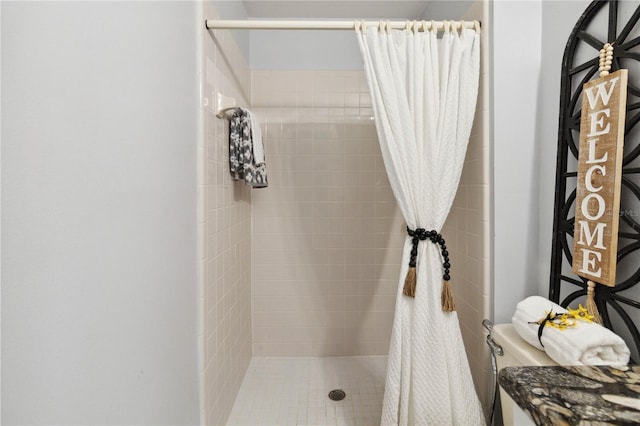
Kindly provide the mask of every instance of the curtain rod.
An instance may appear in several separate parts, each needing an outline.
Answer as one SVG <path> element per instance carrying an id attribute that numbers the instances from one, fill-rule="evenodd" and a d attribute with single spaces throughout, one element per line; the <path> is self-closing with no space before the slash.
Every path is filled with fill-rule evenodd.
<path id="1" fill-rule="evenodd" d="M 381 21 L 321 21 L 255 20 L 214 20 L 208 19 L 204 21 L 206 29 L 237 29 L 286 30 L 354 30 L 357 24 L 363 22 L 368 27 L 379 27 Z M 411 28 L 415 24 L 418 30 L 429 30 L 435 25 L 436 30 L 443 30 L 445 26 L 445 21 L 428 21 L 420 20 L 418 21 L 382 21 L 393 29 L 404 29 L 408 26 Z M 455 29 L 460 28 L 461 24 L 466 28 L 480 30 L 480 21 L 446 21 Z"/>

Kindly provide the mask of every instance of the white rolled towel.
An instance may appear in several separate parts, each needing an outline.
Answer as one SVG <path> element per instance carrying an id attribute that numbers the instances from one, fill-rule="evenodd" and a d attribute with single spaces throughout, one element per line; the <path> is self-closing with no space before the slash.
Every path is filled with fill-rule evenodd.
<path id="1" fill-rule="evenodd" d="M 549 311 L 556 313 L 564 313 L 569 311 L 549 300 L 540 296 L 531 296 L 519 302 L 512 318 L 512 324 L 520 336 L 531 345 L 546 352 L 549 357 L 561 365 L 625 365 L 629 362 L 630 351 L 623 339 L 608 329 L 598 324 L 581 320 L 576 320 L 576 325 L 560 330 L 549 326 L 545 326 L 542 333 L 541 340 L 544 347 L 540 344 L 538 337 L 539 326 L 535 322 L 545 317 Z"/>

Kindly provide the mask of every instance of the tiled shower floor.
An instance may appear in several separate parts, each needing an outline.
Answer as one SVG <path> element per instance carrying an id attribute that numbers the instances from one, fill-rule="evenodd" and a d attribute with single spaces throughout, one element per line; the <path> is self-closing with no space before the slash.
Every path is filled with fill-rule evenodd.
<path id="1" fill-rule="evenodd" d="M 318 426 L 333 425 L 376 426 L 380 423 L 387 358 L 383 356 L 366 356 L 362 357 L 253 357 L 238 394 L 227 424 L 231 426 L 294 425 L 313 425 Z M 346 393 L 346 398 L 341 401 L 333 401 L 328 398 L 328 393 L 334 389 L 343 389 Z"/>

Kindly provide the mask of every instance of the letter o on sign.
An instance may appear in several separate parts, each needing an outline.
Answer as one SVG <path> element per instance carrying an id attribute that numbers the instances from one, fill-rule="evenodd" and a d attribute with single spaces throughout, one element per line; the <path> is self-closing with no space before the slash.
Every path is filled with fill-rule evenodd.
<path id="1" fill-rule="evenodd" d="M 591 220 L 598 220 L 604 215 L 605 211 L 605 202 L 604 198 L 600 195 L 596 193 L 591 193 L 586 196 L 582 199 L 581 209 L 582 213 L 586 219 Z M 589 203 L 591 199 L 595 199 L 598 205 L 598 210 L 596 215 L 591 215 L 589 209 Z"/>

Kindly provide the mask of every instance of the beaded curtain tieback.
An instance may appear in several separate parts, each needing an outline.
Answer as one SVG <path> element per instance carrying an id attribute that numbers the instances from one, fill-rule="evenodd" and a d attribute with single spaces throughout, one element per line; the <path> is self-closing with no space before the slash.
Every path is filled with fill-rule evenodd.
<path id="1" fill-rule="evenodd" d="M 421 227 L 414 230 L 407 227 L 407 233 L 412 239 L 412 246 L 409 263 L 409 268 L 405 280 L 403 291 L 404 296 L 415 297 L 416 285 L 416 260 L 418 252 L 418 243 L 428 239 L 434 244 L 439 244 L 443 261 L 443 286 L 441 296 L 442 311 L 449 312 L 455 311 L 455 305 L 452 292 L 450 285 L 450 262 L 447 249 L 444 238 L 436 230 L 427 231 Z"/>

